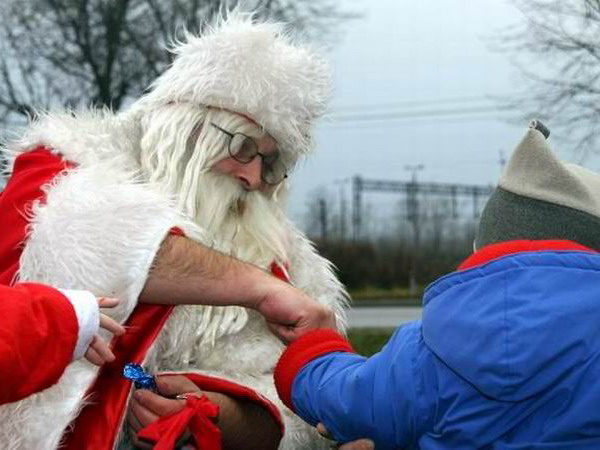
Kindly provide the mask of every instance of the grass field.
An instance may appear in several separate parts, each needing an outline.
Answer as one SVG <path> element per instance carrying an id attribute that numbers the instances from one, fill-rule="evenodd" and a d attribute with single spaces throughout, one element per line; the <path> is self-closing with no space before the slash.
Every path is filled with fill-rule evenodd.
<path id="1" fill-rule="evenodd" d="M 389 288 L 371 287 L 366 287 L 358 289 L 352 289 L 349 293 L 352 299 L 357 300 L 367 300 L 390 299 L 408 299 L 421 298 L 423 291 L 423 287 L 419 286 L 415 292 L 411 292 L 407 287 L 393 287 Z"/>
<path id="2" fill-rule="evenodd" d="M 391 328 L 355 328 L 349 330 L 348 336 L 355 350 L 360 354 L 366 356 L 370 356 L 378 352 L 389 339 L 393 333 L 395 329 Z"/>

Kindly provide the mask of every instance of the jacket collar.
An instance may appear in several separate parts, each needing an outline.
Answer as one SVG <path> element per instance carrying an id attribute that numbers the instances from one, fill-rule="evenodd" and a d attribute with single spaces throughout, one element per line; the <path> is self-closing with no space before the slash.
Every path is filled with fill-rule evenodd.
<path id="1" fill-rule="evenodd" d="M 459 265 L 458 270 L 466 270 L 478 266 L 495 259 L 512 254 L 526 252 L 561 251 L 581 251 L 593 253 L 598 252 L 575 242 L 566 240 L 515 240 L 498 243 L 488 245 L 475 252 Z"/>

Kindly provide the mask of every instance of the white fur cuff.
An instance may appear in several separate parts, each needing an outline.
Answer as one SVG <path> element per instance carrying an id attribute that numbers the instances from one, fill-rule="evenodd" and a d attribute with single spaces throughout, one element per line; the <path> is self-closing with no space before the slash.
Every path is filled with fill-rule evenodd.
<path id="1" fill-rule="evenodd" d="M 73 307 L 77 317 L 79 328 L 77 341 L 73 356 L 73 361 L 83 357 L 89 346 L 94 335 L 98 332 L 99 326 L 99 313 L 98 302 L 95 296 L 91 292 L 80 290 L 67 290 L 59 289 L 67 298 Z"/>

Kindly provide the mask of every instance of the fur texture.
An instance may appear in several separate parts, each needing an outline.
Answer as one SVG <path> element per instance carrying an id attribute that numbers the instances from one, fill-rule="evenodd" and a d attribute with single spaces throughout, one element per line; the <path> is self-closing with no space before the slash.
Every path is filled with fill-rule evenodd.
<path id="1" fill-rule="evenodd" d="M 32 224 L 21 260 L 20 279 L 46 282 L 62 288 L 85 288 L 99 295 L 118 296 L 124 303 L 110 313 L 122 323 L 131 313 L 148 275 L 154 256 L 169 227 L 180 226 L 191 239 L 266 269 L 273 260 L 289 266 L 292 284 L 335 309 L 341 329 L 345 324 L 346 295 L 327 261 L 317 255 L 309 241 L 284 217 L 283 204 L 287 187 L 286 181 L 266 193 L 245 192 L 225 177 L 216 177 L 209 170 L 213 163 L 227 155 L 226 136 L 205 125 L 213 119 L 232 132 L 241 131 L 257 137 L 266 131 L 276 140 L 287 167 L 292 168 L 299 156 L 312 150 L 312 121 L 323 113 L 330 90 L 329 67 L 314 51 L 294 44 L 279 24 L 255 24 L 251 15 L 234 11 L 200 37 L 190 35 L 172 49 L 176 57 L 171 67 L 154 83 L 150 92 L 132 105 L 130 110 L 115 116 L 108 111 L 58 114 L 42 117 L 23 138 L 6 149 L 13 155 L 44 145 L 78 165 L 47 188 L 47 202 L 32 206 Z M 177 306 L 145 361 L 150 370 L 195 370 L 231 379 L 256 389 L 282 409 L 286 427 L 281 449 L 314 449 L 328 446 L 316 432 L 280 404 L 273 385 L 272 372 L 282 347 L 258 314 L 238 307 Z M 5 449 L 55 449 L 65 428 L 82 406 L 84 393 L 97 371 L 84 361 L 72 364 L 56 386 L 20 402 L 0 407 L 0 441 Z M 231 111 L 246 114 L 261 125 L 259 129 Z"/>
<path id="2" fill-rule="evenodd" d="M 88 288 L 98 295 L 115 295 L 127 301 L 112 313 L 121 323 L 131 311 L 142 288 L 157 248 L 171 226 L 180 225 L 190 238 L 229 253 L 238 248 L 236 256 L 265 267 L 271 258 L 279 256 L 276 248 L 251 248 L 260 224 L 251 220 L 233 237 L 214 232 L 222 226 L 203 228 L 189 218 L 185 218 L 177 206 L 178 200 L 166 192 L 158 192 L 157 183 L 145 182 L 140 163 L 141 124 L 106 113 L 93 113 L 78 116 L 60 115 L 45 118 L 43 122 L 34 126 L 25 138 L 10 148 L 14 154 L 43 143 L 79 165 L 48 188 L 47 202 L 32 209 L 34 219 L 21 261 L 20 279 L 42 281 L 65 288 Z M 287 430 L 280 448 L 290 449 L 327 447 L 316 432 L 286 409 L 279 401 L 273 387 L 272 370 L 283 346 L 268 330 L 262 318 L 256 313 L 235 307 L 180 306 L 176 308 L 149 355 L 146 364 L 151 370 L 196 370 L 225 377 L 252 387 L 266 396 L 283 410 Z M 7 448 L 25 448 L 56 449 L 63 430 L 81 407 L 85 390 L 95 377 L 95 368 L 84 362 L 73 363 L 57 386 L 19 402 L 0 407 L 0 436 Z M 329 263 L 317 254 L 302 233 L 280 215 L 279 206 L 272 207 L 271 214 L 280 222 L 277 233 L 287 255 L 293 284 L 336 310 L 340 327 L 344 324 L 345 292 L 333 274 Z M 229 219 L 226 214 L 222 221 L 227 230 Z M 266 211 L 266 205 L 257 205 L 258 211 Z M 53 420 L 38 421 L 42 415 Z"/>
<path id="3" fill-rule="evenodd" d="M 230 13 L 211 27 L 201 36 L 188 35 L 183 41 L 175 44 L 172 49 L 175 59 L 170 68 L 155 81 L 150 92 L 134 105 L 132 112 L 151 109 L 175 102 L 191 103 L 198 106 L 207 105 L 231 110 L 249 115 L 264 128 L 286 149 L 299 155 L 308 153 L 313 146 L 312 129 L 313 120 L 324 113 L 331 90 L 331 76 L 329 64 L 315 51 L 295 43 L 285 31 L 283 24 L 265 23 L 256 23 L 252 15 L 238 10 Z"/>

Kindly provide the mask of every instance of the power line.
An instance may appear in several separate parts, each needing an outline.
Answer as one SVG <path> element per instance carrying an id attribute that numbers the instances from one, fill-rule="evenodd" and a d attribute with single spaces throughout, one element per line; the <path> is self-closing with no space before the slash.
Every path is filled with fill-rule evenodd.
<path id="1" fill-rule="evenodd" d="M 417 100 L 407 100 L 390 103 L 386 103 L 371 105 L 350 105 L 337 107 L 334 112 L 334 114 L 343 113 L 350 111 L 362 111 L 366 110 L 410 107 L 425 105 L 430 105 L 454 103 L 468 103 L 493 100 L 489 97 L 485 96 L 465 96 L 461 97 L 452 97 L 441 99 Z"/>
<path id="2" fill-rule="evenodd" d="M 488 115 L 468 115 L 468 114 L 452 116 L 443 116 L 435 117 L 433 121 L 431 117 L 426 116 L 422 117 L 417 116 L 398 118 L 388 118 L 376 120 L 357 121 L 343 121 L 325 120 L 322 125 L 329 128 L 371 128 L 378 127 L 408 125 L 412 126 L 419 125 L 431 125 L 436 126 L 440 124 L 448 124 L 481 121 L 492 121 L 505 120 L 499 113 L 503 111 L 494 111 L 494 114 L 486 113 Z"/>
<path id="3" fill-rule="evenodd" d="M 453 116 L 468 114 L 475 114 L 494 112 L 498 112 L 498 106 L 476 106 L 474 107 L 453 108 L 443 109 L 434 109 L 415 111 L 397 111 L 374 113 L 351 114 L 335 116 L 330 116 L 330 120 L 338 122 L 359 122 L 387 120 L 408 119 Z"/>

